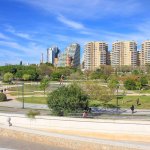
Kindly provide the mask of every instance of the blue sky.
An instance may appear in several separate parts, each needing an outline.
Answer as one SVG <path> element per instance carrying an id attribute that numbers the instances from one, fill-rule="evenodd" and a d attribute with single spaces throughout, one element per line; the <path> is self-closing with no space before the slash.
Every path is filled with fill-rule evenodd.
<path id="1" fill-rule="evenodd" d="M 145 40 L 150 39 L 150 12 L 149 14 L 150 6 L 150 0 L 0 0 L 0 65 L 4 65 L 6 63 L 19 63 L 21 60 L 25 63 L 39 63 L 42 51 L 45 55 L 46 60 L 46 49 L 51 46 L 56 45 L 63 51 L 65 47 L 74 42 L 81 44 L 82 50 L 85 43 L 89 41 L 106 41 L 109 45 L 109 50 L 111 50 L 111 43 L 117 40 L 133 40 L 137 41 L 139 49 L 141 43 Z"/>

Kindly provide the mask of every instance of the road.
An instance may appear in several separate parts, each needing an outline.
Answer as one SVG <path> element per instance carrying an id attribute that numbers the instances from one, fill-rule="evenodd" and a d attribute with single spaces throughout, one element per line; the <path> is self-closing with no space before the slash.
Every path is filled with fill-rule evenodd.
<path id="1" fill-rule="evenodd" d="M 70 149 L 61 148 L 48 145 L 47 145 L 36 143 L 31 142 L 22 140 L 14 139 L 13 138 L 0 136 L 0 150 L 68 150 Z"/>

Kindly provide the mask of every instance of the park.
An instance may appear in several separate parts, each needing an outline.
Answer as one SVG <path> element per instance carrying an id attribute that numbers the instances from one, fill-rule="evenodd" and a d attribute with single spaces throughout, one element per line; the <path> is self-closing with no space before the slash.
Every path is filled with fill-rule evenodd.
<path id="1" fill-rule="evenodd" d="M 140 70 L 136 70 L 123 73 L 124 72 L 119 72 L 115 73 L 109 66 L 100 70 L 92 72 L 83 72 L 69 68 L 54 68 L 46 64 L 42 64 L 41 67 L 36 68 L 37 73 L 23 75 L 18 78 L 18 72 L 14 68 L 19 66 L 13 66 L 9 68 L 5 68 L 7 72 L 1 72 L 2 78 L 0 89 L 2 98 L 0 103 L 1 115 L 0 113 L 1 123 L 1 129 L 6 130 L 7 135 L 11 136 L 16 139 L 16 138 L 21 137 L 22 139 L 30 133 L 32 137 L 31 141 L 36 142 L 34 137 L 36 132 L 42 139 L 45 143 L 50 145 L 55 141 L 54 145 L 58 145 L 58 143 L 54 137 L 59 137 L 61 141 L 65 140 L 68 144 L 68 139 L 72 139 L 74 149 L 82 149 L 82 146 L 86 144 L 90 150 L 93 144 L 87 141 L 92 140 L 94 144 L 96 142 L 95 149 L 101 145 L 102 148 L 106 146 L 114 146 L 114 150 L 117 146 L 129 149 L 146 149 L 150 140 L 149 134 L 150 103 L 149 76 L 144 74 Z M 71 148 L 69 144 L 67 145 L 61 143 L 59 147 Z M 11 118 L 10 122 L 12 125 L 9 129 L 8 125 L 7 118 Z M 45 136 L 50 136 L 50 140 L 46 141 Z M 12 132 L 16 132 L 16 136 L 12 136 Z M 29 72 L 36 66 L 32 66 L 32 69 L 28 68 Z M 78 141 L 80 144 L 76 145 L 74 141 Z M 38 73 L 37 69 L 41 69 L 42 71 Z M 134 106 L 134 110 L 131 110 L 131 106 Z M 94 141 L 93 137 L 100 141 Z M 34 81 L 31 75 L 35 77 Z M 82 115 L 85 111 L 87 114 Z M 49 73 L 48 70 L 52 70 Z M 78 138 L 79 136 L 84 138 Z M 41 141 L 39 138 L 37 141 Z M 123 141 L 129 141 L 126 143 Z"/>

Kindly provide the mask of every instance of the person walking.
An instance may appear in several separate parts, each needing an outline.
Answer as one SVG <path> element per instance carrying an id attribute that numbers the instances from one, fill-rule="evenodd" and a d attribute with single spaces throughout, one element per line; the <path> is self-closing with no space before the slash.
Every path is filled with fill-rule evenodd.
<path id="1" fill-rule="evenodd" d="M 130 108 L 132 112 L 133 115 L 134 112 L 134 106 L 133 104 Z"/>
<path id="2" fill-rule="evenodd" d="M 7 121 L 8 121 L 9 126 L 12 126 L 11 119 L 11 117 L 9 117 Z"/>
<path id="3" fill-rule="evenodd" d="M 87 111 L 84 111 L 82 116 L 84 117 L 82 118 L 87 118 L 88 114 Z"/>

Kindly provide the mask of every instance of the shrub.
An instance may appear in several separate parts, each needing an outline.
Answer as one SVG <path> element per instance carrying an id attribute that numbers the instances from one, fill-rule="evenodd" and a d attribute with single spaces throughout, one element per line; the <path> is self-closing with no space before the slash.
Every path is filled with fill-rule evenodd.
<path id="1" fill-rule="evenodd" d="M 136 88 L 136 84 L 135 80 L 131 79 L 127 79 L 124 83 L 125 88 L 128 90 L 135 90 Z"/>
<path id="2" fill-rule="evenodd" d="M 40 115 L 40 112 L 36 110 L 30 110 L 26 115 L 30 118 L 35 118 L 36 115 Z"/>
<path id="3" fill-rule="evenodd" d="M 13 77 L 13 74 L 9 72 L 7 73 L 5 73 L 3 79 L 4 82 L 8 82 L 12 81 Z"/>
<path id="4" fill-rule="evenodd" d="M 7 96 L 3 93 L 0 93 L 0 101 L 6 101 L 7 100 Z"/>
<path id="5" fill-rule="evenodd" d="M 62 86 L 56 90 L 52 92 L 48 95 L 48 106 L 52 111 L 53 114 L 60 116 L 67 115 L 68 113 L 77 112 L 80 110 L 83 110 L 88 108 L 88 97 L 81 88 L 76 84 L 72 84 L 67 86 Z"/>

